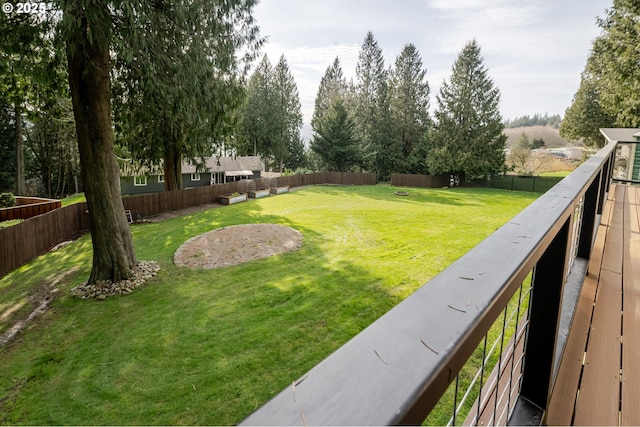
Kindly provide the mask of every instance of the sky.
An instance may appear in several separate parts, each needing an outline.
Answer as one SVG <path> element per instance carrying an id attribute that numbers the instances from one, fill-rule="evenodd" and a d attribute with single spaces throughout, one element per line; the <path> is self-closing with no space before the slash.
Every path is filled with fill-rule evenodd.
<path id="1" fill-rule="evenodd" d="M 267 54 L 273 66 L 284 55 L 298 87 L 305 125 L 301 133 L 307 141 L 311 135 L 310 121 L 319 84 L 328 66 L 338 57 L 347 80 L 355 77 L 357 59 L 367 32 L 371 31 L 383 52 L 386 68 L 391 67 L 405 45 L 411 43 L 419 49 L 431 91 L 431 109 L 436 108 L 436 96 L 443 80 L 449 81 L 453 64 L 467 42 L 477 39 L 489 76 L 501 93 L 500 112 L 505 120 L 538 113 L 559 114 L 563 116 L 579 86 L 580 79 L 594 39 L 600 34 L 595 18 L 603 17 L 606 9 L 612 6 L 613 0 L 261 0 L 253 12 L 262 33 L 268 39 L 261 54 Z"/>

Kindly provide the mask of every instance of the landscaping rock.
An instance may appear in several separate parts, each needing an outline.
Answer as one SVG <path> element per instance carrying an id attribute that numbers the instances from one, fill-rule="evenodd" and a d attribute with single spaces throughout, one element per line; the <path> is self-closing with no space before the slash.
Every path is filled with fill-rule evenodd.
<path id="1" fill-rule="evenodd" d="M 104 300 L 109 297 L 116 295 L 127 295 L 133 292 L 137 288 L 143 285 L 149 279 L 156 275 L 160 268 L 157 262 L 153 261 L 140 261 L 139 264 L 132 268 L 133 278 L 117 282 L 107 281 L 98 281 L 92 284 L 85 283 L 73 288 L 70 293 L 77 298 L 86 299 L 94 298 L 97 300 Z"/>

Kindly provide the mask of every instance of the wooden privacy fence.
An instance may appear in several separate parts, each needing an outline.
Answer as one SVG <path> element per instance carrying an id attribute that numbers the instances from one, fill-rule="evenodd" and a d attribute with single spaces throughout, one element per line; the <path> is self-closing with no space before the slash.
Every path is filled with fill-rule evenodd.
<path id="1" fill-rule="evenodd" d="M 188 189 L 128 197 L 123 198 L 124 208 L 131 211 L 134 220 L 140 217 L 147 217 L 161 213 L 183 209 L 194 206 L 217 202 L 220 196 L 241 190 L 239 186 L 240 181 L 223 184 L 219 184 Z M 258 188 L 268 186 L 267 180 L 280 186 L 298 187 L 312 185 L 330 184 L 341 185 L 376 185 L 376 174 L 368 173 L 326 172 L 318 172 L 318 173 L 294 175 L 268 179 L 262 178 L 255 180 Z"/>
<path id="2" fill-rule="evenodd" d="M 79 203 L 51 211 L 28 219 L 23 222 L 11 227 L 0 229 L 0 277 L 37 256 L 46 252 L 59 243 L 76 237 L 91 227 L 86 203 Z M 130 210 L 134 220 L 166 212 L 217 202 L 220 196 L 238 191 L 240 181 L 168 192 L 157 193 L 123 198 L 124 210 Z M 288 176 L 270 179 L 276 181 L 278 186 L 287 186 L 294 187 L 323 184 L 348 185 L 376 185 L 375 174 L 363 173 L 320 172 L 309 174 Z M 259 181 L 263 184 L 269 179 L 264 178 Z"/>
<path id="3" fill-rule="evenodd" d="M 0 262 L 0 276 L 1 276 L 23 264 L 27 261 L 38 255 L 46 252 L 59 243 L 76 237 L 89 228 L 89 217 L 86 212 L 87 208 L 86 203 L 80 203 L 71 205 L 36 216 L 8 228 L 0 229 L 0 247 L 1 251 Z"/>
<path id="4" fill-rule="evenodd" d="M 61 203 L 60 200 L 31 197 L 16 197 L 16 202 L 17 206 L 5 208 L 0 208 L 0 221 L 3 221 L 17 219 L 28 219 L 35 216 L 43 214 L 61 207 Z"/>
<path id="5" fill-rule="evenodd" d="M 391 174 L 391 185 L 395 186 L 429 188 L 435 188 L 448 187 L 450 184 L 450 175 L 429 175 L 407 174 Z"/>

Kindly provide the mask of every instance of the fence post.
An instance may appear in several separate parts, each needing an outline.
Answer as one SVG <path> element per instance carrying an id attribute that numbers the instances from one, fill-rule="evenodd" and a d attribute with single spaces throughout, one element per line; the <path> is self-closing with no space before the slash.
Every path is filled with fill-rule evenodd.
<path id="1" fill-rule="evenodd" d="M 554 354 L 561 307 L 561 298 L 565 281 L 565 275 L 566 263 L 568 258 L 570 226 L 573 216 L 570 216 L 566 221 L 534 267 L 530 305 L 530 322 L 527 335 L 521 392 L 521 396 L 544 411 L 546 407 L 552 382 Z"/>

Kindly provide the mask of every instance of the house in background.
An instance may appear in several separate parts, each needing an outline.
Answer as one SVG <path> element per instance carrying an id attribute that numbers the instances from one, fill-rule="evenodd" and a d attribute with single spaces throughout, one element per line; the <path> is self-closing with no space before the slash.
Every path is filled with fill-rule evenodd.
<path id="1" fill-rule="evenodd" d="M 194 165 L 189 162 L 183 162 L 181 166 L 182 182 L 182 189 L 192 188 L 201 186 L 231 182 L 243 179 L 253 179 L 260 178 L 264 168 L 264 164 L 258 156 L 243 156 L 239 157 L 208 157 L 204 165 Z M 119 159 L 121 178 L 121 194 L 136 194 L 160 192 L 164 191 L 164 177 L 162 165 L 150 168 L 144 167 L 137 167 L 129 160 Z"/>

